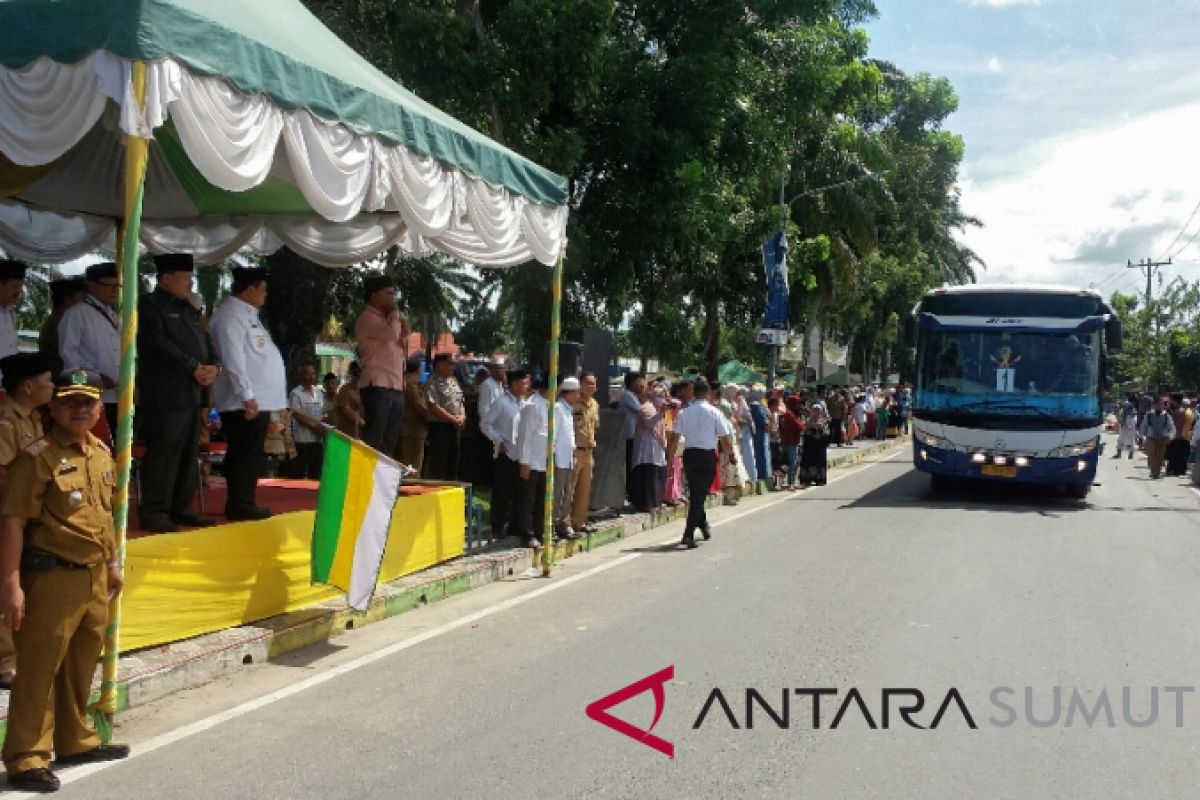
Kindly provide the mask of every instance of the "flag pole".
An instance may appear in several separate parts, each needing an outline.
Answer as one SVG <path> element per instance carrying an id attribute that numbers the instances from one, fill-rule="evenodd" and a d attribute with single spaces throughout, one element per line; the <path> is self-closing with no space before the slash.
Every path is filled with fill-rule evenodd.
<path id="1" fill-rule="evenodd" d="M 126 136 L 124 171 L 124 212 L 118 240 L 121 333 L 118 390 L 118 425 L 115 433 L 115 458 L 117 477 L 113 500 L 113 511 L 119 562 L 124 565 L 128 516 L 136 359 L 137 307 L 139 295 L 138 248 L 148 154 L 149 140 L 131 134 Z M 93 719 L 101 740 L 106 743 L 111 741 L 118 698 L 117 686 L 120 626 L 121 622 L 121 599 L 118 595 L 111 600 L 105 632 L 100 696 L 93 710 Z M 131 78 L 134 97 L 140 111 L 144 109 L 147 71 L 145 62 L 136 61 L 132 63 Z"/>
<path id="2" fill-rule="evenodd" d="M 559 349 L 561 334 L 561 312 L 563 271 L 565 252 L 565 245 L 559 255 L 553 272 L 551 322 L 548 371 L 546 377 L 549 402 L 547 425 L 546 490 L 544 499 L 542 569 L 543 577 L 549 577 L 553 560 L 553 513 L 556 427 L 555 421 L 558 398 Z"/>

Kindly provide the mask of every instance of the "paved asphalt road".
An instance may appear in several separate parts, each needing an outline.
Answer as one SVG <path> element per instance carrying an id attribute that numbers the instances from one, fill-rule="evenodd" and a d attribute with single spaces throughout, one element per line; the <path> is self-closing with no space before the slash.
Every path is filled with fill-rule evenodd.
<path id="1" fill-rule="evenodd" d="M 890 798 L 1195 798 L 1200 745 L 1200 692 L 1171 693 L 1162 687 L 1200 686 L 1200 497 L 1177 478 L 1150 482 L 1143 461 L 1106 460 L 1089 502 L 1007 488 L 934 497 L 904 450 L 837 474 L 836 483 L 781 501 L 777 494 L 716 529 L 714 539 L 692 552 L 659 547 L 677 528 L 660 529 L 565 563 L 552 581 L 515 579 L 349 634 L 329 648 L 244 672 L 233 680 L 123 715 L 121 733 L 139 752 L 131 761 L 92 773 L 66 770 L 63 797 L 168 800 L 175 798 Z M 583 709 L 594 700 L 673 664 L 658 735 L 675 744 L 674 760 L 589 720 Z M 889 729 L 870 730 L 856 705 L 830 730 L 838 705 L 856 688 L 878 726 L 883 688 L 921 689 L 927 706 L 911 718 L 926 727 L 952 687 L 960 693 L 977 729 L 953 705 L 933 731 L 904 727 L 893 698 Z M 828 687 L 839 693 L 822 701 L 821 728 L 813 730 L 811 701 L 795 694 L 786 731 L 760 711 L 752 731 L 745 726 L 745 688 L 755 688 L 779 710 L 783 690 Z M 1122 687 L 1129 686 L 1133 719 L 1148 717 L 1152 689 L 1158 687 L 1158 720 L 1137 730 L 1122 719 Z M 1028 685 L 1036 718 L 1051 718 L 1055 686 L 1063 687 L 1061 718 L 1044 729 L 1027 724 L 1023 700 Z M 715 686 L 727 696 L 740 730 L 715 706 L 699 730 L 692 724 Z M 644 728 L 654 714 L 650 693 L 621 705 L 619 715 Z M 994 687 L 1011 687 L 1016 723 L 1002 729 L 989 722 L 1006 716 L 988 697 Z M 1103 689 L 1112 701 L 1115 727 L 1084 721 Z M 1183 727 L 1176 727 L 1176 698 L 1183 699 Z M 752 508 L 745 505 L 722 512 L 726 520 Z M 1075 689 L 1082 705 L 1066 720 Z"/>

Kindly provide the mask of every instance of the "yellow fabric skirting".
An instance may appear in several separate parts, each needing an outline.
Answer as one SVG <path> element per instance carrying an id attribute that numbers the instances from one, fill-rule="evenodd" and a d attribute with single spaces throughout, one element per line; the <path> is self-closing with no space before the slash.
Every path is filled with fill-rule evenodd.
<path id="1" fill-rule="evenodd" d="M 263 522 L 234 523 L 190 532 L 152 536 L 129 541 L 120 650 L 127 652 L 243 625 L 341 596 L 340 590 L 310 584 L 310 550 L 315 511 L 286 512 Z M 394 512 L 380 580 L 390 581 L 464 554 L 464 489 L 449 488 L 435 492 L 401 497 Z"/>

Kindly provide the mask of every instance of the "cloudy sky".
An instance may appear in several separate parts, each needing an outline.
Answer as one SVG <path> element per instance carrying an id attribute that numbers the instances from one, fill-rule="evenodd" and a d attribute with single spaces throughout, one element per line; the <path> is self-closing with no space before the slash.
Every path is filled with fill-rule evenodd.
<path id="1" fill-rule="evenodd" d="M 1095 284 L 1105 293 L 1145 286 L 1135 270 L 1125 269 L 1126 261 L 1174 255 L 1176 267 L 1162 269 L 1164 281 L 1179 276 L 1200 280 L 1200 235 L 1187 244 L 1200 227 L 1200 191 L 1200 3 L 1196 0 L 876 0 L 880 17 L 868 27 L 873 56 L 890 60 L 909 73 L 923 71 L 950 78 L 959 93 L 960 107 L 948 126 L 964 137 L 967 151 L 961 177 L 964 208 L 986 225 L 964 237 L 989 265 L 979 278 L 987 282 L 1018 280 Z"/>

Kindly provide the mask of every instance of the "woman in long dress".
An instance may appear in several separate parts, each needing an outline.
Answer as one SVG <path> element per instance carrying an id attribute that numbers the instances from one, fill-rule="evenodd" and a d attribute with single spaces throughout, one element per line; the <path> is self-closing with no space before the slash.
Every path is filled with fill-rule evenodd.
<path id="1" fill-rule="evenodd" d="M 753 487 L 758 477 L 756 468 L 754 446 L 754 422 L 752 413 L 747 399 L 748 391 L 745 387 L 738 387 L 735 401 L 735 415 L 738 425 L 739 460 L 738 464 L 741 475 L 741 484 L 743 488 L 747 486 Z"/>
<path id="2" fill-rule="evenodd" d="M 812 485 L 823 486 L 827 480 L 827 450 L 830 434 L 830 419 L 823 406 L 814 403 L 809 409 L 803 437 L 803 449 L 801 463 L 801 483 L 806 486 Z"/>
<path id="3" fill-rule="evenodd" d="M 683 500 L 684 479 L 682 468 L 682 452 L 687 447 L 681 436 L 676 448 L 676 452 L 667 465 L 667 477 L 663 495 L 663 502 L 668 505 L 676 505 Z M 677 399 L 678 387 L 672 389 L 673 398 L 668 401 L 665 411 L 665 421 L 668 431 L 673 431 L 675 421 L 682 407 L 681 401 Z"/>
<path id="4" fill-rule="evenodd" d="M 1191 415 L 1189 406 L 1190 402 L 1183 398 L 1178 404 L 1172 415 L 1176 431 L 1176 435 L 1168 445 L 1166 452 L 1165 475 L 1170 476 L 1182 476 L 1186 474 L 1190 453 Z"/>
<path id="5" fill-rule="evenodd" d="M 1137 405 L 1133 398 L 1129 398 L 1122 406 L 1119 412 L 1119 431 L 1115 455 L 1112 457 L 1119 459 L 1124 451 L 1128 458 L 1132 459 L 1138 446 L 1138 418 Z"/>

